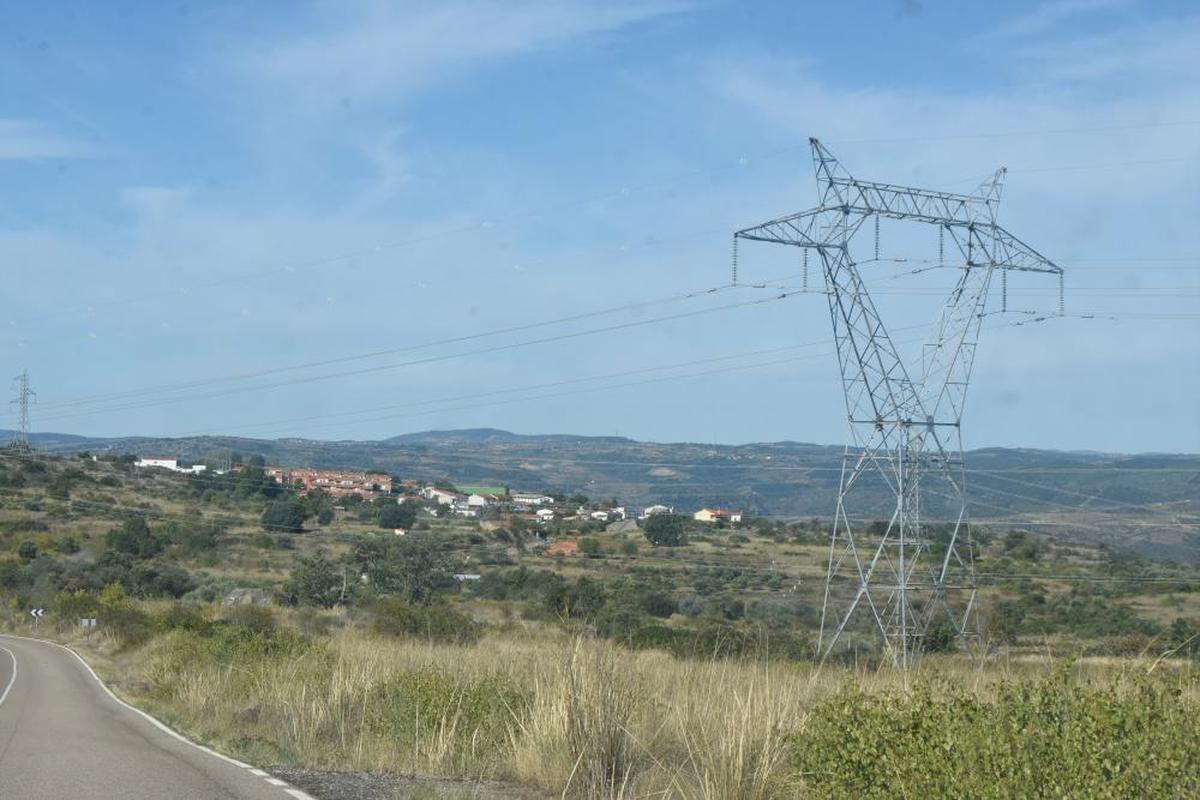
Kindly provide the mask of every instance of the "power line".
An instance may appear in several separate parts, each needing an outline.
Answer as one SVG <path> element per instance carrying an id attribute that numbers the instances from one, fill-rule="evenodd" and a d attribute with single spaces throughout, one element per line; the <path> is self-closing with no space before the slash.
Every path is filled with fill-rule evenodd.
<path id="1" fill-rule="evenodd" d="M 647 372 L 678 368 L 756 354 L 752 351 L 741 355 L 700 359 L 668 365 L 573 379 L 431 400 L 394 404 L 357 411 L 327 413 L 274 421 L 270 423 L 245 425 L 222 429 L 218 434 L 230 430 L 262 432 L 276 430 L 284 423 L 340 417 L 357 417 L 377 411 L 399 408 L 412 408 L 444 402 L 485 397 L 606 379 Z M 560 397 L 699 377 L 727 372 L 766 367 L 833 354 L 827 352 L 812 355 L 680 375 L 666 376 L 643 381 L 629 382 L 554 394 L 547 394 L 454 407 L 441 406 L 420 412 L 390 414 L 357 420 L 367 422 L 420 416 Z M 796 345 L 757 351 L 763 354 L 820 345 L 832 345 L 832 340 L 819 340 Z M 896 332 L 925 329 L 926 325 L 910 325 L 892 329 Z M 85 416 L 92 413 L 51 415 L 51 419 L 63 417 Z M 201 430 L 166 435 L 180 436 L 201 435 Z M 188 397 L 159 401 L 162 403 L 194 399 Z M 1010 325 L 988 325 L 988 329 L 999 329 Z M 902 341 L 906 344 L 923 340 L 915 338 Z M 316 428 L 334 427 L 337 423 L 330 423 Z M 123 408 L 101 409 L 101 411 L 118 410 Z"/>
<path id="2" fill-rule="evenodd" d="M 361 375 L 447 361 L 471 356 L 495 353 L 536 345 L 569 340 L 586 336 L 636 328 L 658 323 L 690 318 L 713 313 L 762 305 L 791 297 L 793 293 L 785 292 L 772 297 L 733 303 L 653 318 L 633 321 L 580 331 L 572 332 L 472 350 L 394 363 L 231 389 L 120 406 L 108 407 L 80 413 L 64 413 L 48 415 L 46 419 L 53 420 L 151 407 L 182 401 L 191 401 L 284 387 L 320 381 Z"/>
<path id="3" fill-rule="evenodd" d="M 619 187 L 540 208 L 457 226 L 425 234 L 369 245 L 314 259 L 293 260 L 249 275 L 242 274 L 205 282 L 194 286 L 101 303 L 92 303 L 80 310 L 89 311 L 99 308 L 114 308 L 212 288 L 218 288 L 374 255 L 390 250 L 445 238 L 474 234 L 502 225 L 540 218 L 551 212 L 627 197 L 634 193 L 675 184 L 692 177 L 744 168 L 758 160 L 768 160 L 799 151 L 803 146 L 787 146 L 736 159 L 727 163 L 688 170 L 646 184 Z M 975 133 L 889 138 L 830 140 L 836 143 L 894 143 L 1039 136 L 1200 125 L 1200 121 L 1166 121 L 1089 127 L 1010 131 L 992 131 Z M 1094 169 L 1196 160 L 1195 155 L 1170 158 L 1085 165 L 1013 168 L 1009 171 L 1024 172 Z M 15 320 L 19 324 L 40 321 L 76 311 L 62 311 Z"/>
<path id="4" fill-rule="evenodd" d="M 677 293 L 644 301 L 634 302 L 556 318 L 498 328 L 465 335 L 438 339 L 401 347 L 384 349 L 243 372 L 184 382 L 151 386 L 114 393 L 84 396 L 45 404 L 52 408 L 80 405 L 153 393 L 168 392 L 313 368 L 376 358 L 440 346 L 460 343 L 512 333 L 565 324 L 591 318 L 719 293 L 734 287 L 723 285 L 689 292 Z"/>

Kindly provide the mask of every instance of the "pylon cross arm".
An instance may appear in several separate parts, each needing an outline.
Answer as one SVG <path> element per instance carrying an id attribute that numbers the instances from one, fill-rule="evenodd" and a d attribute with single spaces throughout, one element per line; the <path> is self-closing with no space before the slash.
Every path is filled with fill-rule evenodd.
<path id="1" fill-rule="evenodd" d="M 1059 275 L 1063 274 L 1062 268 L 1010 233 L 999 225 L 990 225 L 983 228 L 983 235 L 978 238 L 989 254 L 991 266 L 1001 269 Z"/>
<path id="2" fill-rule="evenodd" d="M 735 232 L 735 237 L 750 240 L 804 247 L 819 248 L 840 246 L 840 240 L 827 239 L 823 234 L 822 223 L 827 223 L 828 209 L 816 208 L 770 221 Z"/>

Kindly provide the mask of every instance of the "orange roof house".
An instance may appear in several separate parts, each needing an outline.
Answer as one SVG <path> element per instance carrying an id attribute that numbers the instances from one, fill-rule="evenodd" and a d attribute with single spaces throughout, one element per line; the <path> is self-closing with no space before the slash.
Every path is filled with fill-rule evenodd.
<path id="1" fill-rule="evenodd" d="M 543 551 L 546 556 L 578 556 L 582 555 L 582 551 L 577 541 L 573 540 L 561 540 L 551 544 Z"/>

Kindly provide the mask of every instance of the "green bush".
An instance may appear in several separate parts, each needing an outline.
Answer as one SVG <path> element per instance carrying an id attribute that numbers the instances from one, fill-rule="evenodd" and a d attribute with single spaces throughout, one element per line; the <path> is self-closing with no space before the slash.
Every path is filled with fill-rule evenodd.
<path id="1" fill-rule="evenodd" d="M 273 502 L 266 507 L 261 518 L 261 524 L 264 530 L 275 532 L 297 533 L 302 532 L 304 522 L 308 514 L 305 506 L 301 501 L 294 499 Z"/>
<path id="2" fill-rule="evenodd" d="M 174 603 L 168 609 L 157 616 L 155 620 L 156 627 L 161 630 L 186 630 L 201 633 L 207 633 L 211 627 L 211 623 L 197 606 L 184 603 Z"/>
<path id="3" fill-rule="evenodd" d="M 467 644 L 477 641 L 480 635 L 479 625 L 463 614 L 446 605 L 425 606 L 409 604 L 394 597 L 380 601 L 376 606 L 373 628 L 377 632 L 385 635 L 414 637 L 433 641 L 460 644 Z"/>
<path id="4" fill-rule="evenodd" d="M 113 551 L 130 555 L 136 558 L 150 558 L 162 551 L 164 545 L 162 541 L 151 532 L 144 517 L 138 516 L 127 520 L 118 528 L 108 532 L 105 537 L 106 546 Z"/>
<path id="5" fill-rule="evenodd" d="M 413 503 L 402 503 L 386 502 L 380 509 L 377 516 L 377 523 L 384 530 L 399 529 L 410 529 L 417 518 L 417 506 Z"/>
<path id="6" fill-rule="evenodd" d="M 136 647 L 148 641 L 154 634 L 153 622 L 149 615 L 135 605 L 125 605 L 102 607 L 96 613 L 99 629 L 115 638 L 119 650 Z"/>
<path id="7" fill-rule="evenodd" d="M 231 610 L 224 618 L 205 624 L 183 611 L 172 620 L 180 624 L 170 627 L 154 640 L 146 674 L 152 690 L 162 698 L 171 698 L 181 685 L 181 677 L 206 669 L 216 667 L 233 670 L 240 680 L 252 680 L 253 671 L 247 668 L 256 662 L 294 659 L 315 650 L 319 656 L 327 652 L 308 637 L 289 628 L 278 626 L 272 612 L 262 607 L 243 606 Z M 160 629 L 166 627 L 160 618 Z"/>
<path id="8" fill-rule="evenodd" d="M 686 518 L 681 515 L 664 513 L 651 515 L 641 523 L 645 538 L 654 546 L 666 546 L 671 547 L 685 545 L 687 541 L 685 530 L 685 522 Z"/>
<path id="9" fill-rule="evenodd" d="M 283 586 L 283 592 L 289 603 L 296 605 L 311 605 L 329 608 L 340 601 L 345 580 L 343 570 L 329 560 L 323 552 L 319 551 L 310 557 L 299 559 Z"/>
<path id="10" fill-rule="evenodd" d="M 1094 688 L 1072 681 L 1063 670 L 1039 681 L 1001 685 L 995 700 L 984 700 L 958 687 L 918 687 L 907 693 L 870 695 L 859 691 L 846 691 L 819 704 L 791 740 L 797 770 L 814 796 L 835 798 L 950 797 L 996 798 L 1195 797 L 1200 791 L 1200 727 L 1194 723 L 1200 710 L 1195 702 L 1166 687 L 1143 680 L 1132 685 Z"/>

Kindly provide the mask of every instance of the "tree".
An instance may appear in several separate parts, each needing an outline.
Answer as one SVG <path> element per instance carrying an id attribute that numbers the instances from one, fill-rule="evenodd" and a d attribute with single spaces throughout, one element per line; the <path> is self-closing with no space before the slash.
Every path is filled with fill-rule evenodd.
<path id="1" fill-rule="evenodd" d="M 225 477 L 239 495 L 249 497 L 257 494 L 270 498 L 278 497 L 284 488 L 272 477 L 267 475 L 262 466 L 250 464 L 244 467 L 239 475 L 230 474 Z M 196 482 L 198 486 L 211 485 L 211 479 L 205 476 L 196 476 Z"/>
<path id="2" fill-rule="evenodd" d="M 380 528 L 387 530 L 394 529 L 410 529 L 415 522 L 417 517 L 417 509 L 414 504 L 406 503 L 394 503 L 385 501 L 384 505 L 379 511 L 377 519 Z"/>
<path id="3" fill-rule="evenodd" d="M 436 588 L 450 582 L 450 567 L 443 553 L 438 550 L 433 540 L 412 535 L 402 538 L 364 540 L 356 544 L 349 558 L 360 573 L 365 574 L 374 591 L 381 596 L 393 596 L 414 604 L 427 604 L 431 602 Z"/>
<path id="4" fill-rule="evenodd" d="M 319 551 L 313 556 L 300 559 L 284 584 L 283 591 L 290 603 L 300 605 L 313 605 L 329 608 L 336 604 L 341 598 L 344 581 L 343 571 L 330 561 L 324 552 Z"/>
<path id="5" fill-rule="evenodd" d="M 684 531 L 684 516 L 664 513 L 652 515 L 642 523 L 643 534 L 650 543 L 656 546 L 679 546 L 687 543 L 686 535 Z"/>
<path id="6" fill-rule="evenodd" d="M 642 611 L 654 617 L 665 618 L 669 617 L 678 611 L 678 605 L 672 596 L 663 591 L 649 590 L 642 593 L 638 596 L 637 601 Z"/>
<path id="7" fill-rule="evenodd" d="M 265 531 L 296 533 L 302 532 L 304 521 L 307 515 L 306 508 L 301 501 L 294 499 L 272 502 L 265 509 L 261 519 L 261 524 Z"/>
<path id="8" fill-rule="evenodd" d="M 105 539 L 107 548 L 139 558 L 151 558 L 163 550 L 163 541 L 152 534 L 143 516 L 127 519 L 122 526 L 107 533 Z"/>
<path id="9" fill-rule="evenodd" d="M 38 556 L 38 549 L 36 543 L 30 540 L 27 540 L 20 543 L 18 550 L 18 554 L 21 559 L 25 561 L 32 561 Z"/>

